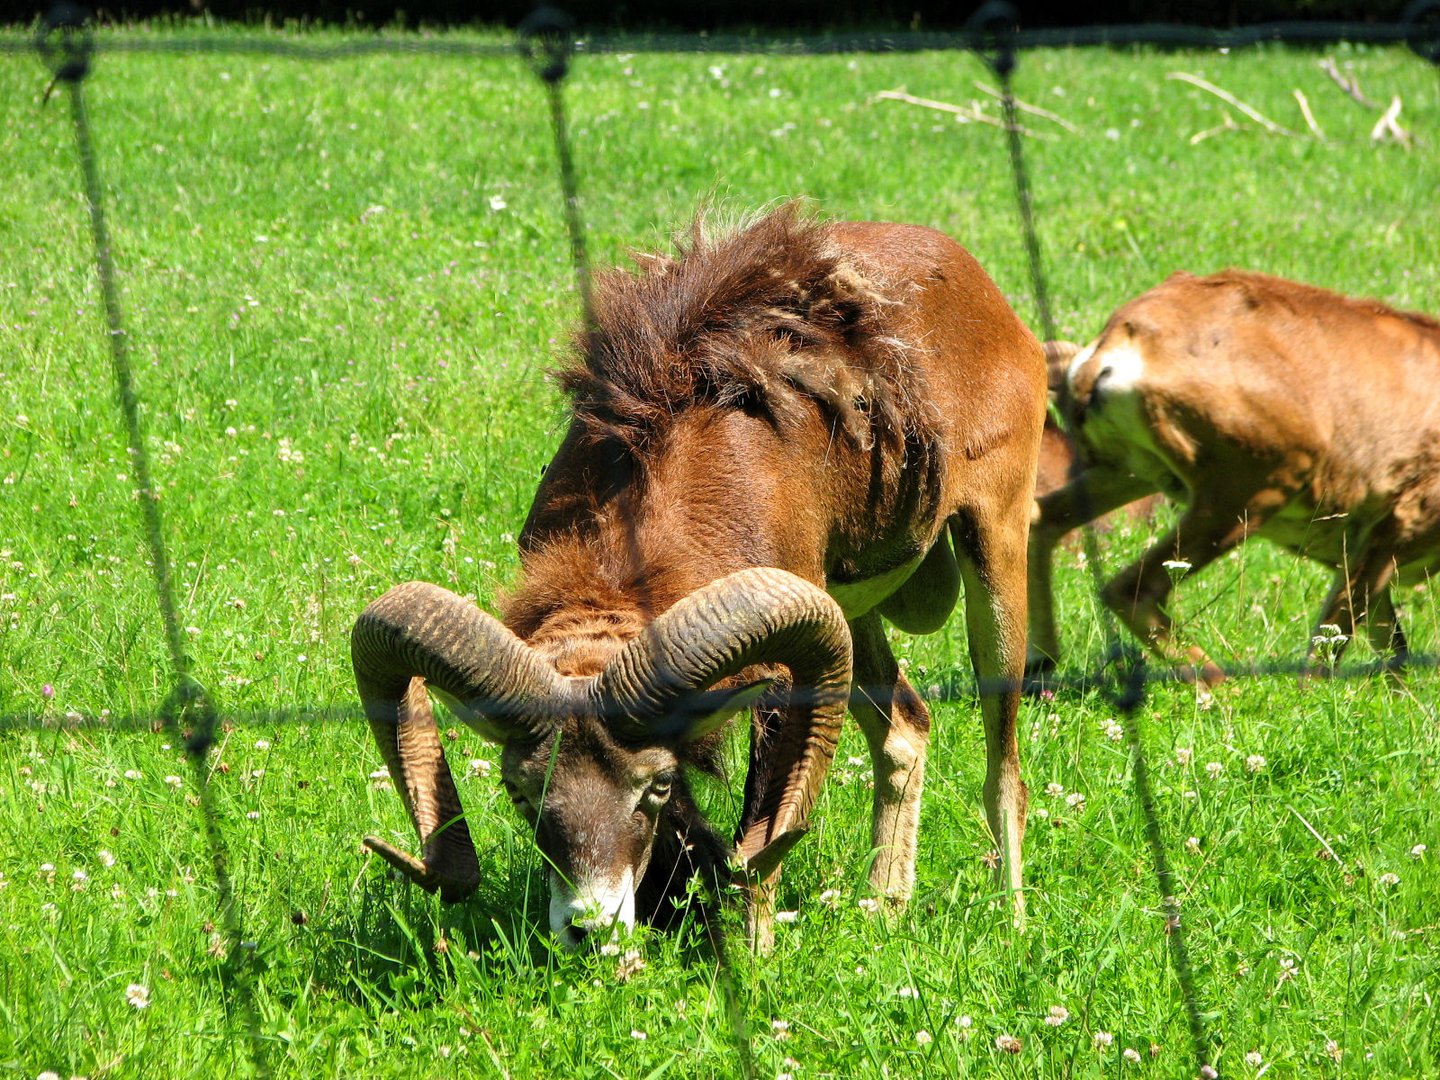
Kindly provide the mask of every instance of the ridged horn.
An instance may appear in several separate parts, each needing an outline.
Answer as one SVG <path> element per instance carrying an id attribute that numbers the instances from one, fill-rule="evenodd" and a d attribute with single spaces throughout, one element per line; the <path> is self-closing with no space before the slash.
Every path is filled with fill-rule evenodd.
<path id="1" fill-rule="evenodd" d="M 352 629 L 351 650 L 356 682 L 372 732 L 419 836 L 423 852 L 418 859 L 375 837 L 365 837 L 365 845 L 418 884 L 452 902 L 469 896 L 479 884 L 478 862 L 452 776 L 440 743 L 426 684 L 442 694 L 466 721 L 494 740 L 541 735 L 557 715 L 569 691 L 559 675 L 500 622 L 449 590 L 422 581 L 392 587 L 363 611 Z"/>
<path id="2" fill-rule="evenodd" d="M 745 788 L 758 794 L 760 805 L 748 808 L 736 852 L 743 864 L 768 877 L 780 855 L 799 837 L 834 754 L 849 695 L 852 659 L 850 637 L 842 610 L 822 589 L 784 570 L 754 567 L 725 576 L 683 598 L 626 645 L 599 676 L 596 692 L 606 717 L 628 717 L 647 735 L 682 736 L 685 725 L 700 719 L 705 689 L 753 664 L 781 664 L 791 669 L 792 687 L 786 719 L 767 750 L 764 777 L 751 777 Z"/>

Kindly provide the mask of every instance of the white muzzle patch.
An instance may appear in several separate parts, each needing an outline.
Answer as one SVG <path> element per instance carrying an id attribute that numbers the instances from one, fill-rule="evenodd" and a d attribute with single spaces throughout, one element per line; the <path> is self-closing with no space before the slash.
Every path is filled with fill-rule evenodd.
<path id="1" fill-rule="evenodd" d="M 628 868 L 618 878 L 608 882 L 588 881 L 575 890 L 554 872 L 550 872 L 550 902 L 549 911 L 551 930 L 566 949 L 575 950 L 587 943 L 605 943 L 618 934 L 628 933 L 635 925 L 635 900 L 633 871 Z"/>

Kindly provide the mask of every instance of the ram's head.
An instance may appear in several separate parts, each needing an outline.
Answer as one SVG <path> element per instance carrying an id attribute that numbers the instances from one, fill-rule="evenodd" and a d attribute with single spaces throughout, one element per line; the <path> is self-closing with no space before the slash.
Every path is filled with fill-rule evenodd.
<path id="1" fill-rule="evenodd" d="M 765 880 L 800 834 L 834 751 L 850 687 L 850 639 L 842 612 L 822 590 L 782 570 L 755 568 L 734 573 L 686 596 L 619 649 L 596 676 L 563 676 L 537 651 L 475 605 L 438 586 L 415 582 L 393 588 L 363 611 L 352 632 L 352 659 L 367 718 L 422 843 L 419 859 L 371 836 L 365 844 L 417 883 L 451 901 L 466 898 L 479 884 L 478 860 L 436 729 L 428 693 L 432 690 L 478 733 L 503 744 L 502 773 L 507 792 L 530 826 L 550 870 L 550 926 L 564 944 L 577 947 L 599 924 L 633 925 L 637 897 L 682 880 L 705 862 L 729 863 L 749 880 Z M 735 679 L 754 665 L 784 666 L 793 685 L 761 752 L 753 755 L 739 840 L 733 852 L 714 838 L 689 799 L 684 777 L 690 747 L 769 690 L 770 679 Z"/>

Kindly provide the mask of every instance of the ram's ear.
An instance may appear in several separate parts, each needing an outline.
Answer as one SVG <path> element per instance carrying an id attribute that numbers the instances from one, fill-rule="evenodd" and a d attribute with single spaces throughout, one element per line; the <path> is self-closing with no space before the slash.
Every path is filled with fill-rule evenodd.
<path id="1" fill-rule="evenodd" d="M 775 679 L 765 678 L 737 688 L 704 691 L 693 696 L 685 705 L 685 710 L 691 718 L 682 736 L 685 742 L 693 741 L 720 729 L 739 713 L 753 707 L 774 684 Z"/>

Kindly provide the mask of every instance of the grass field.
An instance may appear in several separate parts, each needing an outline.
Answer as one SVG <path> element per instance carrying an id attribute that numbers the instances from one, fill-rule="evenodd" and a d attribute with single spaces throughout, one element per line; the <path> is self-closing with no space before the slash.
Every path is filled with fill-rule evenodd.
<path id="1" fill-rule="evenodd" d="M 153 724 L 173 684 L 114 384 L 66 95 L 40 105 L 48 74 L 24 52 L 0 56 L 0 776 L 0 1076 L 111 1076 L 732 1077 L 748 1042 L 758 1077 L 1192 1077 L 1197 1070 L 1126 748 L 1103 696 L 1070 692 L 1023 706 L 1030 931 L 1012 934 L 993 895 L 978 801 L 984 754 L 976 710 L 963 692 L 937 703 L 916 902 L 901 916 L 863 910 L 869 795 L 862 739 L 847 731 L 810 835 L 788 861 L 776 954 L 735 960 L 732 1011 L 712 954 L 686 936 L 645 935 L 635 956 L 554 954 L 546 943 L 540 863 L 491 770 L 497 751 L 463 729 L 449 746 L 487 877 L 477 898 L 453 908 L 392 880 L 357 847 L 364 831 L 414 841 L 357 709 L 348 659 L 348 626 L 363 604 L 394 582 L 424 577 L 491 602 L 516 571 L 515 536 L 563 421 L 560 399 L 544 378 L 578 315 L 544 97 L 519 61 L 402 54 L 313 63 L 265 55 L 102 53 L 85 88 L 120 276 L 121 298 L 188 652 L 226 727 L 200 771 Z M 1401 694 L 1369 679 L 1300 688 L 1284 676 L 1231 682 L 1204 711 L 1181 686 L 1155 687 L 1140 715 L 1162 834 L 1175 871 L 1209 1055 L 1224 1076 L 1440 1076 L 1440 746 L 1434 673 L 1418 671 Z M 1268 47 L 1239 53 L 1062 50 L 1025 56 L 1015 90 L 1078 128 L 1035 117 L 1026 147 L 1059 332 L 1083 339 L 1120 303 L 1171 272 L 1244 265 L 1440 314 L 1440 76 L 1402 49 L 1333 49 L 1376 100 L 1400 94 L 1415 148 L 1369 142 L 1377 114 L 1345 98 L 1317 68 L 1321 54 Z M 1027 321 L 1038 327 L 1002 133 L 875 95 L 888 88 L 958 104 L 984 100 L 985 67 L 969 54 L 797 57 L 639 54 L 583 57 L 565 88 L 593 261 L 660 245 L 707 195 L 741 209 L 803 194 L 825 214 L 919 222 L 949 231 L 976 254 Z M 1223 657 L 1298 659 L 1324 589 L 1324 573 L 1257 545 L 1184 584 L 1177 604 L 1185 633 Z M 938 635 L 894 640 L 921 688 L 966 686 L 962 619 Z M 1070 552 L 1057 571 L 1068 644 L 1077 665 L 1102 647 L 1087 571 Z M 1272 136 L 1172 72 L 1202 75 L 1296 132 L 1307 132 L 1291 90 L 1304 92 L 1327 138 Z M 201 806 L 201 784 L 226 854 L 243 942 L 227 938 Z M 1440 652 L 1434 592 L 1420 586 L 1404 604 L 1416 650 Z M 735 818 L 741 756 L 733 782 L 705 793 L 721 821 Z M 1146 540 L 1139 531 L 1103 540 L 1109 567 Z M 1229 113 L 1241 127 L 1191 143 Z"/>

